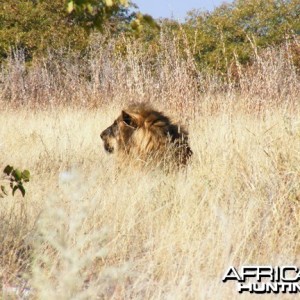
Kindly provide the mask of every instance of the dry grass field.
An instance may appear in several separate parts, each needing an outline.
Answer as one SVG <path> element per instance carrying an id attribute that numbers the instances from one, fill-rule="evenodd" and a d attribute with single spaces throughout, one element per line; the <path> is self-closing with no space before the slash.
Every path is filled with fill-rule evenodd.
<path id="1" fill-rule="evenodd" d="M 54 73 L 60 69 L 42 64 L 25 73 L 21 58 L 12 60 L 8 69 L 1 72 L 0 111 L 0 167 L 8 164 L 31 171 L 32 179 L 26 186 L 26 197 L 17 194 L 0 199 L 0 288 L 3 299 L 257 299 L 253 294 L 238 295 L 234 283 L 222 283 L 221 279 L 229 266 L 258 265 L 300 265 L 300 142 L 299 79 L 283 54 L 272 50 L 255 65 L 257 71 L 240 74 L 241 89 L 219 81 L 217 77 L 200 74 L 196 77 L 190 74 L 191 62 L 185 63 L 169 51 L 160 59 L 157 74 L 151 74 L 141 56 L 129 51 L 126 58 L 103 59 L 103 51 L 93 54 L 93 60 L 84 62 L 82 67 L 89 70 L 91 78 L 88 82 L 81 78 L 81 64 L 65 62 L 65 72 Z M 194 154 L 191 164 L 184 170 L 168 174 L 158 170 L 116 169 L 114 157 L 105 153 L 99 135 L 115 118 L 123 106 L 133 100 L 150 102 L 187 125 Z"/>

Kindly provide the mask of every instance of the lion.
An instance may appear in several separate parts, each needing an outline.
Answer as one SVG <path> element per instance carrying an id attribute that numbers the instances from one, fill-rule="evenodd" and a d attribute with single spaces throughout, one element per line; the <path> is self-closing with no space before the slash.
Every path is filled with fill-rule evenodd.
<path id="1" fill-rule="evenodd" d="M 165 165 L 170 163 L 177 166 L 183 166 L 187 164 L 193 153 L 189 145 L 188 138 L 188 132 L 184 128 L 177 124 L 172 122 L 170 118 L 166 116 L 161 112 L 155 110 L 148 104 L 143 103 L 139 104 L 132 104 L 122 111 L 120 116 L 114 121 L 112 125 L 105 129 L 100 135 L 104 143 L 104 149 L 109 153 L 116 153 L 120 161 L 124 161 L 128 158 L 141 162 L 145 164 Z"/>

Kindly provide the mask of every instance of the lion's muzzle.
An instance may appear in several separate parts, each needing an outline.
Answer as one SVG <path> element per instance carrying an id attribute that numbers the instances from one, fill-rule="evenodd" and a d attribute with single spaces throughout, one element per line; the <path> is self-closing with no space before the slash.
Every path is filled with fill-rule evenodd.
<path id="1" fill-rule="evenodd" d="M 103 131 L 100 135 L 100 136 L 104 143 L 104 147 L 105 151 L 109 153 L 113 153 L 114 151 L 113 142 L 113 138 L 112 134 L 113 132 L 111 128 L 112 127 L 109 127 Z"/>
<path id="2" fill-rule="evenodd" d="M 114 149 L 113 147 L 108 144 L 109 143 L 104 142 L 104 149 L 109 153 L 113 153 Z"/>

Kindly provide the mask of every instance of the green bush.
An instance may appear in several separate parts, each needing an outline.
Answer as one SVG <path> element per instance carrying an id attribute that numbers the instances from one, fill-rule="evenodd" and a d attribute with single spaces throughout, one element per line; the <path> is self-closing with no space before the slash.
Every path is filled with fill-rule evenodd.
<path id="1" fill-rule="evenodd" d="M 9 182 L 9 186 L 12 192 L 13 197 L 15 193 L 18 189 L 19 190 L 24 198 L 26 191 L 24 187 L 24 183 L 29 182 L 30 178 L 30 172 L 27 170 L 21 171 L 9 165 L 7 165 L 4 169 L 3 171 L 4 175 L 4 180 Z M 0 197 L 3 198 L 3 197 L 8 195 L 8 192 L 5 185 L 1 185 L 0 188 L 1 188 Z"/>

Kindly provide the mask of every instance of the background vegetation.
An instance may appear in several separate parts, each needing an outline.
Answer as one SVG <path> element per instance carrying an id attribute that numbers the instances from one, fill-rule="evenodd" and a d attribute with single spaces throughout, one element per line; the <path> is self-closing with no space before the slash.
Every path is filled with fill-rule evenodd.
<path id="1" fill-rule="evenodd" d="M 181 45 L 181 53 L 184 56 L 187 43 L 192 51 L 192 56 L 196 61 L 199 68 L 208 67 L 225 73 L 229 71 L 236 72 L 237 63 L 245 64 L 250 62 L 254 50 L 265 48 L 271 46 L 279 46 L 288 42 L 292 44 L 292 54 L 295 65 L 299 68 L 300 64 L 300 51 L 297 38 L 300 32 L 300 9 L 299 0 L 236 0 L 229 4 L 224 4 L 210 12 L 196 10 L 189 12 L 186 21 L 182 23 L 172 20 L 159 20 L 155 21 L 149 16 L 139 13 L 136 6 L 131 2 L 123 1 L 86 0 L 68 1 L 62 0 L 46 1 L 21 0 L 0 1 L 0 59 L 6 59 L 15 48 L 24 50 L 26 60 L 31 60 L 37 57 L 46 56 L 49 50 L 67 49 L 85 54 L 89 47 L 89 37 L 99 30 L 120 37 L 121 33 L 134 40 L 138 39 L 139 43 L 147 48 L 151 47 L 157 50 L 161 31 L 167 32 L 171 37 L 176 37 Z M 124 41 L 122 37 L 120 42 L 124 47 L 128 40 Z"/>
<path id="2" fill-rule="evenodd" d="M 271 46 L 277 46 L 287 42 L 292 42 L 293 46 L 293 54 L 299 66 L 299 48 L 294 40 L 300 33 L 300 7 L 298 1 L 250 0 L 237 0 L 230 4 L 224 4 L 217 8 L 211 13 L 204 13 L 200 11 L 190 11 L 185 27 L 189 35 L 189 40 L 194 50 L 195 57 L 200 64 L 204 65 L 208 65 L 223 71 L 227 71 L 236 67 L 236 62 L 244 64 L 249 62 L 253 53 L 253 48 L 262 49 Z"/>
<path id="3" fill-rule="evenodd" d="M 234 285 L 221 283 L 221 279 L 228 267 L 254 264 L 269 265 L 299 265 L 299 204 L 300 117 L 299 110 L 300 85 L 299 74 L 299 24 L 288 14 L 300 12 L 296 1 L 237 1 L 209 13 L 191 12 L 186 22 L 181 24 L 173 20 L 159 20 L 154 23 L 152 19 L 120 6 L 98 24 L 81 25 L 97 13 L 91 1 L 74 2 L 71 7 L 60 1 L 60 10 L 41 1 L 16 1 L 15 6 L 30 10 L 23 17 L 29 18 L 34 9 L 49 8 L 43 19 L 32 17 L 32 22 L 15 21 L 23 15 L 10 13 L 12 0 L 0 3 L 7 10 L 5 15 L 0 8 L 1 20 L 15 20 L 1 28 L 0 108 L 0 166 L 12 165 L 20 170 L 30 169 L 30 182 L 26 182 L 26 195 L 18 192 L 0 199 L 0 287 L 3 297 L 38 299 L 182 299 L 254 298 L 252 294 L 238 295 Z M 105 154 L 99 135 L 119 113 L 122 107 L 133 101 L 147 101 L 188 126 L 194 158 L 185 171 L 167 175 L 158 170 L 136 170 L 129 167 L 120 171 L 114 164 L 114 157 Z M 238 20 L 242 16 L 253 25 L 259 20 L 269 25 L 263 36 L 247 25 L 242 32 Z M 276 5 L 280 7 L 284 30 L 275 30 L 274 17 Z M 62 25 L 35 26 L 33 20 L 47 24 L 59 19 Z M 81 40 L 72 46 L 72 36 Z M 19 35 L 9 34 L 10 30 L 18 30 Z M 32 27 L 41 31 L 34 36 Z M 51 27 L 54 35 L 46 36 Z M 100 2 L 111 7 L 111 1 Z M 226 26 L 218 30 L 217 23 Z M 241 34 L 240 40 L 231 37 Z M 294 10 L 284 11 L 293 5 Z"/>

